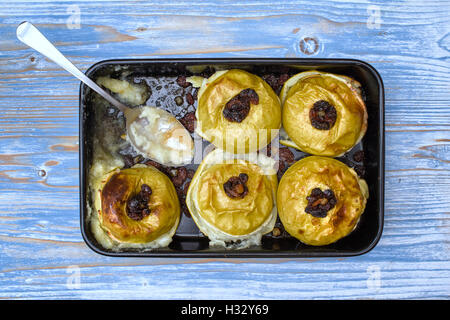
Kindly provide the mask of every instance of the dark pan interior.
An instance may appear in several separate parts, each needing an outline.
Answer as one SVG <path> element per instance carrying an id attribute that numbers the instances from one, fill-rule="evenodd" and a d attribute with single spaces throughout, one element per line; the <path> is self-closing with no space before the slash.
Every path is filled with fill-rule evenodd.
<path id="1" fill-rule="evenodd" d="M 213 72 L 216 67 L 225 68 L 242 68 L 261 76 L 272 74 L 276 77 L 284 73 L 294 74 L 301 71 L 313 69 L 350 76 L 361 83 L 368 113 L 368 130 L 362 142 L 345 155 L 338 159 L 352 167 L 364 177 L 368 184 L 370 195 L 364 212 L 357 227 L 351 234 L 331 245 L 316 247 L 303 244 L 285 232 L 279 220 L 276 225 L 281 231 L 281 235 L 275 236 L 270 233 L 263 237 L 261 246 L 240 250 L 228 250 L 208 247 L 208 240 L 198 229 L 189 215 L 183 214 L 177 231 L 169 247 L 150 251 L 129 250 L 120 252 L 114 252 L 101 247 L 92 234 L 86 220 L 86 213 L 88 177 L 88 171 L 92 161 L 92 138 L 96 133 L 91 100 L 94 93 L 83 84 L 80 89 L 80 189 L 81 211 L 81 230 L 86 243 L 96 252 L 107 255 L 126 256 L 214 257 L 308 257 L 331 256 L 349 256 L 362 254 L 372 249 L 376 244 L 381 236 L 383 224 L 384 176 L 384 93 L 382 81 L 375 69 L 363 61 L 338 59 L 334 60 L 326 59 L 173 59 L 169 60 L 111 60 L 99 62 L 91 67 L 85 74 L 94 79 L 100 75 L 115 76 L 115 66 L 127 66 L 130 78 L 151 79 L 165 83 L 177 90 L 176 77 L 180 75 L 192 75 L 185 66 L 202 65 L 212 66 L 207 71 Z M 147 104 L 152 105 L 158 104 L 159 95 L 167 95 L 167 91 L 161 91 L 151 88 L 152 94 Z M 363 164 L 354 161 L 353 154 L 362 149 L 365 155 Z M 308 155 L 290 148 L 297 160 Z M 185 112 L 181 111 L 176 117 L 182 117 Z M 193 105 L 196 109 L 197 102 Z"/>

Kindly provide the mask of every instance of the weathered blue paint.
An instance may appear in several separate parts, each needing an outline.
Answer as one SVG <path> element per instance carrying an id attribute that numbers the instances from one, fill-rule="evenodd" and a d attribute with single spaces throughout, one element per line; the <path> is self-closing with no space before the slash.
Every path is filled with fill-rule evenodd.
<path id="1" fill-rule="evenodd" d="M 383 1 L 248 1 L 244 3 L 211 0 L 170 2 L 78 1 L 58 2 L 25 1 L 12 5 L 9 0 L 0 3 L 0 298 L 46 299 L 59 298 L 161 298 L 323 299 L 394 298 L 450 298 L 450 250 L 449 246 L 450 218 L 450 77 L 450 5 L 448 1 L 407 1 L 387 3 Z M 385 225 L 381 242 L 370 252 L 362 256 L 338 259 L 154 259 L 114 258 L 97 255 L 84 245 L 79 228 L 78 164 L 78 82 L 53 64 L 15 39 L 15 28 L 23 19 L 35 23 L 82 70 L 100 60 L 115 58 L 181 57 L 308 57 L 299 50 L 299 40 L 306 36 L 317 37 L 320 47 L 314 57 L 362 59 L 370 63 L 381 73 L 386 91 L 386 174 Z M 66 24 L 69 16 L 80 8 L 81 29 L 69 29 Z M 80 283 L 75 280 L 79 271 Z"/>

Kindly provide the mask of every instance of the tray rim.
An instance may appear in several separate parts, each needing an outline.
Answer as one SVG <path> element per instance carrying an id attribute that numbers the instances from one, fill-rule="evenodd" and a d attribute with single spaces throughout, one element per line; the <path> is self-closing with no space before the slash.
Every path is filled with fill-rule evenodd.
<path id="1" fill-rule="evenodd" d="M 85 175 L 84 122 L 83 112 L 85 107 L 82 101 L 85 86 L 81 81 L 79 91 L 79 184 L 80 206 L 80 229 L 83 240 L 90 249 L 101 255 L 111 257 L 166 258 L 261 258 L 265 259 L 276 258 L 305 258 L 350 257 L 363 255 L 372 250 L 378 243 L 382 235 L 384 226 L 384 206 L 385 192 L 384 188 L 385 176 L 385 94 L 383 81 L 379 73 L 371 64 L 358 59 L 338 58 L 334 59 L 329 58 L 240 58 L 228 57 L 228 58 L 145 58 L 133 59 L 129 58 L 109 59 L 98 61 L 92 65 L 84 72 L 87 76 L 100 66 L 108 64 L 169 63 L 213 64 L 218 63 L 226 64 L 241 63 L 279 64 L 296 63 L 307 65 L 323 64 L 327 65 L 351 64 L 358 65 L 367 69 L 372 73 L 378 84 L 378 96 L 379 100 L 378 121 L 379 129 L 378 144 L 380 151 L 378 155 L 379 166 L 378 171 L 378 177 L 379 183 L 377 191 L 379 195 L 377 204 L 378 218 L 378 229 L 375 238 L 364 248 L 358 251 L 350 252 L 333 251 L 325 252 L 306 252 L 284 251 L 279 252 L 268 250 L 257 252 L 246 252 L 238 250 L 222 252 L 190 251 L 159 252 L 155 251 L 137 252 L 114 252 L 102 250 L 91 242 L 86 233 L 85 227 L 86 201 Z"/>

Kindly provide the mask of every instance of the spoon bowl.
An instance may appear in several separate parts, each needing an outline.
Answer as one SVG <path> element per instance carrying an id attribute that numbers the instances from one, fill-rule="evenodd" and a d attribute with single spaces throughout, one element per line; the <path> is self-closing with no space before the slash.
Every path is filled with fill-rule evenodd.
<path id="1" fill-rule="evenodd" d="M 179 121 L 167 111 L 155 107 L 147 106 L 142 106 L 131 108 L 114 98 L 100 86 L 89 78 L 69 61 L 34 25 L 29 22 L 22 22 L 18 27 L 16 33 L 19 40 L 30 47 L 39 52 L 60 66 L 73 75 L 116 107 L 123 112 L 126 119 L 127 139 L 134 148 L 136 152 L 148 158 L 164 165 L 173 166 L 185 165 L 191 162 L 193 155 L 193 143 L 192 138 L 189 133 Z"/>

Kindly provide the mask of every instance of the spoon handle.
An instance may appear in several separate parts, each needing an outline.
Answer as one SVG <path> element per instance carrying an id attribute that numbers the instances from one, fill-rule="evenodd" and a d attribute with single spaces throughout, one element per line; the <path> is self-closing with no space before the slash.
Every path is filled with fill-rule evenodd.
<path id="1" fill-rule="evenodd" d="M 59 51 L 56 48 L 34 25 L 28 22 L 22 22 L 17 29 L 17 38 L 25 44 L 39 52 L 63 68 L 99 94 L 120 110 L 125 113 L 129 108 L 114 98 L 104 90 L 77 68 Z"/>

